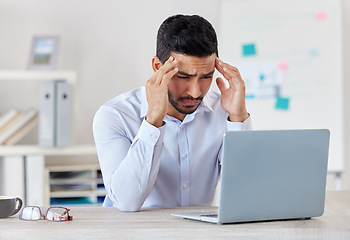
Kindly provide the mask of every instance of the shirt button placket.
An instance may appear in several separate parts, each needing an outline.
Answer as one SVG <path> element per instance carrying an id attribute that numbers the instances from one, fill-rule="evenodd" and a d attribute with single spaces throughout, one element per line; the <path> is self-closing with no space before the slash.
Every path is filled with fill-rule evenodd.
<path id="1" fill-rule="evenodd" d="M 178 142 L 180 159 L 181 175 L 181 184 L 182 188 L 181 189 L 181 206 L 189 206 L 189 166 L 190 168 L 189 163 L 188 148 L 189 150 L 188 143 L 186 133 L 186 129 L 184 125 L 180 125 L 178 135 Z"/>

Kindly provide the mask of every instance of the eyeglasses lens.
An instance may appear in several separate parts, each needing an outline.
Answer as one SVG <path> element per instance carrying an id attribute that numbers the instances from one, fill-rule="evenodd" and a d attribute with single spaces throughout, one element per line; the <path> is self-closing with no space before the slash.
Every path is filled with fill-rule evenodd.
<path id="1" fill-rule="evenodd" d="M 67 210 L 64 208 L 50 208 L 47 213 L 46 218 L 47 220 L 54 221 L 67 221 L 68 217 Z"/>
<path id="2" fill-rule="evenodd" d="M 41 219 L 41 213 L 39 208 L 37 207 L 26 207 L 22 210 L 21 219 L 26 220 L 37 220 Z"/>

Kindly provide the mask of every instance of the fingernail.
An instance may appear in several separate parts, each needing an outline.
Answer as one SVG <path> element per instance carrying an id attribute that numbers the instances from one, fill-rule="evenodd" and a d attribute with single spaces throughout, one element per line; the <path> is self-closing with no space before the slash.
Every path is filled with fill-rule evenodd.
<path id="1" fill-rule="evenodd" d="M 171 57 L 170 55 L 169 60 L 172 61 L 173 59 L 172 55 Z"/>

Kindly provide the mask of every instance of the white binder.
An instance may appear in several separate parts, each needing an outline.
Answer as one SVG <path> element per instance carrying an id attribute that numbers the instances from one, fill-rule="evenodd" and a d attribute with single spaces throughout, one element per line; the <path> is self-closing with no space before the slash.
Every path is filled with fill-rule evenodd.
<path id="1" fill-rule="evenodd" d="M 72 104 L 71 95 L 71 85 L 64 81 L 53 81 L 51 82 L 47 82 L 41 83 L 40 90 L 40 105 L 39 128 L 38 141 L 40 146 L 49 147 L 63 147 L 71 145 L 71 102 Z"/>
<path id="2" fill-rule="evenodd" d="M 39 115 L 38 138 L 38 142 L 39 146 L 48 147 L 55 147 L 55 132 L 54 134 L 55 128 L 55 82 L 49 82 L 44 82 L 40 84 L 40 108 Z"/>
<path id="3" fill-rule="evenodd" d="M 64 81 L 57 81 L 56 84 L 56 130 L 55 128 L 56 136 L 56 147 L 63 147 L 71 145 L 71 121 L 72 123 L 71 114 L 71 106 L 72 102 L 71 97 L 71 85 Z"/>

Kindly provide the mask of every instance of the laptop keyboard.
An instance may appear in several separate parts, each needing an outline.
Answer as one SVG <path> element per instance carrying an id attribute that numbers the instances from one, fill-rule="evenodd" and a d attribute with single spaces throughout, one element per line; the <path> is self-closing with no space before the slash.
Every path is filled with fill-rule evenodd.
<path id="1" fill-rule="evenodd" d="M 218 214 L 216 213 L 212 213 L 214 214 L 204 214 L 200 216 L 203 217 L 210 217 L 217 218 L 218 216 Z"/>

